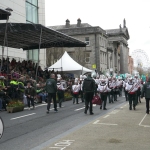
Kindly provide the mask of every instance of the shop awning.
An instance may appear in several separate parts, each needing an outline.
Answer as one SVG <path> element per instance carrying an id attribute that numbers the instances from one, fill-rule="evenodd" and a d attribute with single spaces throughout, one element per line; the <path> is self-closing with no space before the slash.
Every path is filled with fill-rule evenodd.
<path id="1" fill-rule="evenodd" d="M 20 49 L 21 48 L 24 50 L 38 49 L 39 47 L 39 43 L 40 39 L 41 27 L 42 29 L 41 44 L 40 48 L 43 49 L 41 48 L 60 47 L 86 47 L 86 43 L 59 32 L 41 25 L 42 24 L 36 24 L 18 23 L 8 23 L 7 28 L 7 35 L 8 47 L 16 48 Z M 6 23 L 1 23 L 0 26 L 0 45 L 3 45 L 4 36 L 5 32 Z"/>
<path id="2" fill-rule="evenodd" d="M 7 20 L 7 16 L 10 16 L 11 14 L 11 13 L 5 10 L 1 9 L 0 10 L 0 20 Z"/>

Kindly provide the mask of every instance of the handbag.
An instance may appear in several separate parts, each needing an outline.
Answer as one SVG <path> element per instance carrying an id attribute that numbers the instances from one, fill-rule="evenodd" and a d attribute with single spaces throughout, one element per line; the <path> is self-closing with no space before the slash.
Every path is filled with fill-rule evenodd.
<path id="1" fill-rule="evenodd" d="M 102 103 L 102 101 L 98 95 L 95 95 L 92 100 L 92 104 L 101 105 Z"/>

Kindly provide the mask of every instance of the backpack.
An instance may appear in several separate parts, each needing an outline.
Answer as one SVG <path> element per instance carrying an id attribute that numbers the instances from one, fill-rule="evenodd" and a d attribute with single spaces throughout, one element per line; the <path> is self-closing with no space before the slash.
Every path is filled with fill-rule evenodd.
<path id="1" fill-rule="evenodd" d="M 93 80 L 91 80 L 85 79 L 84 82 L 84 90 L 87 91 L 92 91 L 90 92 L 94 91 L 94 84 Z"/>

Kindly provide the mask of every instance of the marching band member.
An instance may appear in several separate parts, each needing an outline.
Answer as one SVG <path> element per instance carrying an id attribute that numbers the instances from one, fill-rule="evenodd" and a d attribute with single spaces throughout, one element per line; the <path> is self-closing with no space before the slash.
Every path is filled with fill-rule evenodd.
<path id="1" fill-rule="evenodd" d="M 129 76 L 129 80 L 127 84 L 126 82 L 126 88 L 125 89 L 128 93 L 129 106 L 129 110 L 132 110 L 132 101 L 133 103 L 133 107 L 135 111 L 136 103 L 136 92 L 138 88 L 136 85 L 137 84 L 133 82 L 133 80 L 132 75 L 130 78 Z"/>
<path id="2" fill-rule="evenodd" d="M 117 101 L 117 92 L 116 94 L 117 86 L 117 81 L 115 76 L 114 78 L 113 76 L 112 81 L 109 85 L 109 87 L 111 90 L 111 101 L 113 104 L 113 101 Z"/>
<path id="3" fill-rule="evenodd" d="M 136 92 L 136 105 L 138 104 L 138 100 L 141 104 L 140 96 L 141 94 L 141 80 L 139 79 L 139 75 L 140 74 L 136 73 L 135 72 L 134 81 L 137 85 L 138 89 Z"/>
<path id="4" fill-rule="evenodd" d="M 80 86 L 80 94 L 82 102 L 84 102 L 84 97 L 83 90 L 82 85 L 83 87 L 83 82 L 84 78 L 83 75 L 80 75 L 80 84 L 79 82 Z"/>
<path id="5" fill-rule="evenodd" d="M 128 91 L 126 91 L 125 87 L 126 89 L 126 85 L 128 81 L 128 77 L 127 75 L 124 81 L 123 80 L 123 85 L 125 97 L 126 101 L 128 101 Z"/>
<path id="6" fill-rule="evenodd" d="M 59 78 L 61 77 L 57 78 L 57 93 L 59 104 L 60 109 L 61 108 L 63 99 L 64 99 L 64 90 L 65 92 L 66 88 L 64 88 L 63 84 L 61 82 L 61 78 Z"/>
<path id="7" fill-rule="evenodd" d="M 105 76 L 102 76 L 101 78 L 101 82 L 98 86 L 97 91 L 101 93 L 100 94 L 102 100 L 102 104 L 100 107 L 101 110 L 102 108 L 102 106 L 103 104 L 103 110 L 108 110 L 106 109 L 107 97 L 107 93 L 111 91 L 112 90 L 108 88 L 108 84 L 106 84 L 105 78 L 106 80 Z"/>
<path id="8" fill-rule="evenodd" d="M 80 88 L 80 84 L 79 84 L 77 79 L 75 79 L 75 82 L 73 86 L 72 85 L 73 98 L 73 105 L 75 102 L 75 98 L 76 100 L 76 104 L 80 104 L 78 103 L 78 99 Z"/>
<path id="9" fill-rule="evenodd" d="M 111 76 L 108 76 L 108 80 L 107 83 L 109 88 L 110 88 L 109 85 L 111 85 L 112 81 L 112 80 Z M 108 95 L 109 103 L 111 103 L 112 102 L 113 104 L 113 100 L 111 100 L 111 96 L 110 98 L 111 92 L 109 92 Z"/>
<path id="10" fill-rule="evenodd" d="M 119 90 L 119 96 L 122 96 L 122 93 L 123 81 L 122 79 L 119 75 L 118 79 L 117 86 Z"/>

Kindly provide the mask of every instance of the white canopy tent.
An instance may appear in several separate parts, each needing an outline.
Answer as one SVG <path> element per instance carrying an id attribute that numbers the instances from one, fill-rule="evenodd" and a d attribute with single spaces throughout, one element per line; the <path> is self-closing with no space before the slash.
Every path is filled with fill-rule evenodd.
<path id="1" fill-rule="evenodd" d="M 93 71 L 89 69 L 82 66 L 72 59 L 66 51 L 65 52 L 61 58 L 54 64 L 47 69 L 49 70 L 53 70 L 54 68 L 54 71 L 62 71 L 67 73 L 71 73 L 79 75 L 82 73 L 83 74 L 87 72 L 91 72 Z"/>

